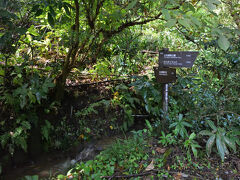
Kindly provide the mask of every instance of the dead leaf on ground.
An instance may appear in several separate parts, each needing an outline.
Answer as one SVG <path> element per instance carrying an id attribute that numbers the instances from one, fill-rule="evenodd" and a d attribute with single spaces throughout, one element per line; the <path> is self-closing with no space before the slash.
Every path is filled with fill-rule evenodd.
<path id="1" fill-rule="evenodd" d="M 166 148 L 162 148 L 158 147 L 156 149 L 157 152 L 162 154 L 166 152 Z"/>
<path id="2" fill-rule="evenodd" d="M 146 167 L 145 171 L 149 171 L 154 169 L 154 160 L 152 160 L 150 164 Z"/>
<path id="3" fill-rule="evenodd" d="M 173 175 L 173 176 L 175 180 L 180 180 L 182 176 L 181 173 L 177 173 Z"/>
<path id="4" fill-rule="evenodd" d="M 173 175 L 175 180 L 180 180 L 183 176 L 183 178 L 187 178 L 188 176 L 189 175 L 179 172 Z"/>

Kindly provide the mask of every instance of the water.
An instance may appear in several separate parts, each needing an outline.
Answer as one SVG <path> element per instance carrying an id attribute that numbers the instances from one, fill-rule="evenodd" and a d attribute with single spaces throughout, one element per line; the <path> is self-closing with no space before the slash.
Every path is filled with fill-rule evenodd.
<path id="1" fill-rule="evenodd" d="M 118 136 L 106 137 L 102 137 L 102 138 L 98 140 L 94 140 L 84 145 L 84 148 L 76 148 L 79 149 L 83 149 L 78 152 L 75 152 L 75 155 L 72 157 L 70 157 L 70 154 L 65 154 L 62 152 L 56 152 L 52 153 L 44 154 L 37 158 L 37 159 L 34 163 L 30 162 L 20 167 L 9 169 L 7 173 L 3 178 L 3 180 L 16 180 L 21 178 L 27 175 L 37 175 L 41 178 L 43 178 L 47 179 L 58 174 L 65 173 L 69 170 L 69 168 L 73 167 L 75 163 L 82 161 L 86 161 L 92 159 L 99 153 L 110 145 L 117 139 L 122 139 L 125 137 L 122 135 L 116 135 Z"/>

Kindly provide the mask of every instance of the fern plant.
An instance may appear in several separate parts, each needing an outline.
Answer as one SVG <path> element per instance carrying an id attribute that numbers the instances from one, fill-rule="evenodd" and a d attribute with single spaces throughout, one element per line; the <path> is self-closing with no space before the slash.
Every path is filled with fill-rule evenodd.
<path id="1" fill-rule="evenodd" d="M 190 150 L 192 150 L 194 157 L 197 158 L 197 148 L 201 148 L 201 146 L 197 143 L 198 142 L 194 140 L 196 136 L 196 135 L 194 132 L 192 133 L 191 134 L 187 140 L 185 140 L 184 145 L 184 146 L 187 150 L 187 155 L 189 159 L 191 159 Z"/>
<path id="2" fill-rule="evenodd" d="M 160 139 L 158 142 L 160 143 L 165 147 L 167 147 L 169 145 L 176 144 L 176 142 L 177 142 L 175 138 L 171 133 L 167 134 L 165 134 L 162 130 L 161 132 L 162 136 L 161 134 Z"/>
<path id="3" fill-rule="evenodd" d="M 183 114 L 179 114 L 178 118 L 174 123 L 170 124 L 169 128 L 171 128 L 175 127 L 174 132 L 174 133 L 177 137 L 179 135 L 183 138 L 187 137 L 188 135 L 187 131 L 185 127 L 190 127 L 191 129 L 192 125 L 187 122 L 183 120 Z"/>
<path id="4" fill-rule="evenodd" d="M 204 130 L 199 133 L 201 135 L 205 135 L 209 136 L 209 138 L 206 144 L 206 149 L 208 157 L 211 154 L 212 148 L 216 142 L 216 144 L 217 150 L 220 156 L 222 161 L 224 161 L 224 157 L 229 154 L 229 149 L 228 151 L 227 144 L 235 153 L 236 151 L 236 144 L 234 139 L 230 139 L 226 134 L 226 130 L 225 129 L 220 127 L 216 127 L 214 123 L 212 121 L 208 120 L 207 119 L 207 124 L 209 125 L 212 130 L 211 131 L 207 130 Z"/>

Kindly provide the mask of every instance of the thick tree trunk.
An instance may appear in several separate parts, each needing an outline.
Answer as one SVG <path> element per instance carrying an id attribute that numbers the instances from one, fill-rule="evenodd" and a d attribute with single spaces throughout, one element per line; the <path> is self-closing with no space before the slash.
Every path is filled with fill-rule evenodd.
<path id="1" fill-rule="evenodd" d="M 71 47 L 68 53 L 65 61 L 63 66 L 61 74 L 55 79 L 55 83 L 56 85 L 54 90 L 55 94 L 55 100 L 60 101 L 61 101 L 64 95 L 65 86 L 67 77 L 68 77 L 75 63 L 77 58 L 77 54 L 79 47 L 79 4 L 78 0 L 74 0 L 75 6 L 75 14 L 76 12 L 75 18 L 75 22 L 74 27 L 72 30 L 74 31 L 71 36 Z"/>

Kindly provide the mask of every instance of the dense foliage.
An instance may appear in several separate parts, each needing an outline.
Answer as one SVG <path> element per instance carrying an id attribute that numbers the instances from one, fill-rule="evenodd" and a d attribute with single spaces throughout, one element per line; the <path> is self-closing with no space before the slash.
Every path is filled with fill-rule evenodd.
<path id="1" fill-rule="evenodd" d="M 2 156 L 0 164 L 0 173 L 15 152 L 22 149 L 27 152 L 35 151 L 33 144 L 41 144 L 41 150 L 66 149 L 74 144 L 122 130 L 127 132 L 136 122 L 137 117 L 144 117 L 143 122 L 147 121 L 148 129 L 138 138 L 124 142 L 124 146 L 129 147 L 127 151 L 122 150 L 118 143 L 109 152 L 105 152 L 95 160 L 78 164 L 74 170 L 75 174 L 94 178 L 104 176 L 110 176 L 115 172 L 116 166 L 129 169 L 129 173 L 136 173 L 140 161 L 147 161 L 148 157 L 143 155 L 146 150 L 144 145 L 137 151 L 133 150 L 143 144 L 147 144 L 146 139 L 142 137 L 144 133 L 149 137 L 160 136 L 159 143 L 164 146 L 179 145 L 186 149 L 188 159 L 197 158 L 200 150 L 209 156 L 212 152 L 219 154 L 222 161 L 231 153 L 239 154 L 240 138 L 240 38 L 240 7 L 238 1 L 203 0 L 199 1 L 168 0 L 120 0 L 46 0 L 42 1 L 30 0 L 0 0 L 0 135 L 0 152 Z M 177 69 L 177 82 L 170 85 L 170 92 L 169 112 L 166 116 L 162 111 L 162 99 L 161 84 L 157 83 L 153 73 L 153 66 L 157 65 L 157 55 L 153 53 L 167 47 L 175 51 L 195 50 L 200 52 L 193 68 L 188 69 Z M 109 158 L 111 161 L 107 169 L 102 169 L 103 164 L 108 164 Z M 127 162 L 122 158 L 126 156 L 130 158 Z M 158 172 L 159 177 L 164 172 Z"/>

